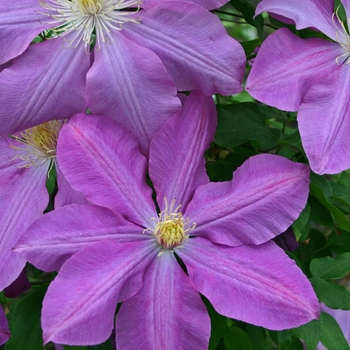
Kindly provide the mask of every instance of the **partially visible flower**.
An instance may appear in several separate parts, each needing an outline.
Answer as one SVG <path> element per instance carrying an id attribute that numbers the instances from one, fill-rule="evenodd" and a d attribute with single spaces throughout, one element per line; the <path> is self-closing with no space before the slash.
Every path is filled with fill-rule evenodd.
<path id="1" fill-rule="evenodd" d="M 330 173 L 337 173 L 350 168 L 350 145 L 348 138 L 350 127 L 350 98 L 348 92 L 350 84 L 350 36 L 347 27 L 342 23 L 334 9 L 334 0 L 296 0 L 292 1 L 276 0 L 263 0 L 257 7 L 256 15 L 265 11 L 294 20 L 297 29 L 314 28 L 328 36 L 332 41 L 321 39 L 301 39 L 287 29 L 283 28 L 278 30 L 269 36 L 262 44 L 247 81 L 246 88 L 251 95 L 260 101 L 286 111 L 298 111 L 297 119 L 303 145 L 313 171 L 319 174 Z M 342 1 L 348 16 L 350 15 L 350 5 L 348 1 Z"/>
<path id="2" fill-rule="evenodd" d="M 308 194 L 309 168 L 275 155 L 261 155 L 251 158 L 234 173 L 232 182 L 210 183 L 205 170 L 204 153 L 215 134 L 216 116 L 213 100 L 198 92 L 193 92 L 185 101 L 183 111 L 175 115 L 152 140 L 149 161 L 139 153 L 136 139 L 119 124 L 108 118 L 79 114 L 74 117 L 63 127 L 58 140 L 58 159 L 63 172 L 74 189 L 83 192 L 93 205 L 70 205 L 48 213 L 35 222 L 21 238 L 15 249 L 36 266 L 47 271 L 56 269 L 60 272 L 50 286 L 43 302 L 42 323 L 44 340 L 73 345 L 97 344 L 106 340 L 111 334 L 117 302 L 123 302 L 116 321 L 116 340 L 118 349 L 136 349 L 142 344 L 142 349 L 207 349 L 210 333 L 210 320 L 199 293 L 208 298 L 216 310 L 223 315 L 276 330 L 295 327 L 319 316 L 319 304 L 310 283 L 293 261 L 288 258 L 282 250 L 269 240 L 288 228 L 305 206 Z M 155 189 L 160 214 L 156 210 L 151 190 L 146 183 L 146 167 Z"/>
<path id="3" fill-rule="evenodd" d="M 10 333 L 6 316 L 2 307 L 0 305 L 0 345 L 6 343 L 10 336 Z"/>
<path id="4" fill-rule="evenodd" d="M 71 203 L 86 203 L 82 195 L 72 190 L 61 173 L 56 161 L 56 148 L 58 135 L 63 123 L 59 121 L 51 121 L 24 131 L 12 137 L 0 138 L 0 272 L 0 291 L 10 285 L 19 275 L 23 269 L 26 261 L 18 254 L 12 250 L 18 239 L 33 221 L 42 215 L 48 204 L 49 199 L 46 187 L 48 173 L 55 162 L 56 168 L 58 185 L 60 189 L 57 194 L 55 200 L 56 207 Z"/>
<path id="5" fill-rule="evenodd" d="M 24 268 L 17 278 L 7 287 L 4 290 L 4 295 L 8 298 L 16 298 L 29 289 L 30 289 L 31 285 L 28 278 L 26 273 L 26 269 Z"/>

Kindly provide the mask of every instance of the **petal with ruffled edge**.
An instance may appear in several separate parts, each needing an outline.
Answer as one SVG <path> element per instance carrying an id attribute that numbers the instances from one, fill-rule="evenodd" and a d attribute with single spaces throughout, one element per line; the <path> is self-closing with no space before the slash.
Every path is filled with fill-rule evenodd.
<path id="1" fill-rule="evenodd" d="M 136 44 L 116 31 L 113 36 L 113 43 L 105 43 L 100 51 L 95 51 L 95 60 L 87 76 L 87 103 L 92 112 L 96 114 L 106 115 L 113 118 L 122 124 L 137 137 L 143 154 L 148 156 L 151 139 L 173 115 L 182 107 L 177 95 L 176 89 L 160 59 L 150 50 Z"/>
<path id="2" fill-rule="evenodd" d="M 148 268 L 145 274 L 143 286 L 137 294 L 123 303 L 117 317 L 116 324 L 116 339 L 118 349 L 131 350 L 139 348 L 141 343 L 144 350 L 163 349 L 186 349 L 201 350 L 207 348 L 210 335 L 210 320 L 206 309 L 197 291 L 189 277 L 182 270 L 171 251 L 165 250 L 160 256 L 156 258 Z"/>
<path id="3" fill-rule="evenodd" d="M 12 161 L 15 155 L 15 150 L 8 148 L 11 143 L 11 139 L 3 137 L 0 141 L 0 158 L 1 162 L 0 173 L 0 269 L 0 290 L 2 290 L 10 284 L 19 276 L 25 265 L 25 261 L 23 257 L 11 250 L 23 233 L 31 223 L 42 215 L 48 203 L 48 194 L 45 186 L 46 182 L 48 168 L 48 164 L 38 167 L 22 168 L 18 168 L 20 161 L 16 160 Z"/>
<path id="4" fill-rule="evenodd" d="M 259 246 L 248 246 L 233 247 L 218 246 L 205 239 L 199 238 L 192 238 L 182 249 L 175 249 L 177 253 L 185 263 L 189 275 L 199 292 L 208 298 L 217 312 L 225 316 L 270 329 L 279 330 L 296 327 L 318 317 L 320 306 L 310 283 L 294 261 L 288 258 L 284 252 L 272 242 L 268 242 Z"/>
<path id="5" fill-rule="evenodd" d="M 64 48 L 65 42 L 61 37 L 37 44 L 31 45 L 25 53 L 13 61 L 13 65 L 0 73 L 0 134 L 5 135 L 17 132 L 53 119 L 66 119 L 78 112 L 85 112 L 86 108 L 85 99 L 85 77 L 90 65 L 90 58 L 81 46 L 75 49 Z"/>
<path id="6" fill-rule="evenodd" d="M 227 3 L 230 0 L 184 0 L 187 2 L 193 3 L 201 6 L 209 10 L 215 9 L 220 7 Z M 142 7 L 145 8 L 149 6 L 153 6 L 155 4 L 164 2 L 169 1 L 175 1 L 173 0 L 144 0 L 142 3 Z"/>
<path id="7" fill-rule="evenodd" d="M 147 161 L 140 153 L 136 138 L 120 124 L 108 117 L 83 114 L 78 114 L 62 127 L 58 138 L 57 157 L 62 172 L 67 180 L 75 190 L 82 192 L 90 202 L 103 206 L 120 213 L 132 221 L 144 227 L 152 227 L 155 223 L 149 218 L 157 216 L 154 204 L 151 198 L 152 191 L 147 185 L 145 181 Z"/>
<path id="8" fill-rule="evenodd" d="M 15 247 L 15 251 L 19 253 L 35 266 L 45 271 L 52 271 L 59 270 L 65 261 L 75 253 L 92 244 L 105 239 L 114 239 L 120 242 L 128 242 L 149 239 L 148 235 L 142 235 L 142 229 L 126 220 L 119 214 L 113 212 L 106 208 L 93 205 L 75 205 L 73 204 L 53 211 L 41 217 L 32 224 L 20 239 Z"/>
<path id="9" fill-rule="evenodd" d="M 88 204 L 88 202 L 84 195 L 80 192 L 74 190 L 65 178 L 59 167 L 58 163 L 56 161 L 55 166 L 57 177 L 57 184 L 58 190 L 55 196 L 54 200 L 54 204 L 55 210 L 63 206 L 71 204 Z"/>
<path id="10" fill-rule="evenodd" d="M 240 92 L 245 66 L 246 58 L 243 50 L 239 43 L 229 36 L 218 18 L 200 6 L 182 1 L 170 1 L 157 4 L 144 10 L 140 13 L 141 23 L 126 23 L 123 27 L 122 33 L 137 43 L 154 51 L 160 58 L 167 69 L 178 90 L 188 90 L 199 89 L 209 96 L 218 93 L 225 95 L 230 95 Z"/>
<path id="11" fill-rule="evenodd" d="M 204 151 L 209 147 L 209 143 L 213 140 L 216 126 L 216 109 L 212 98 L 206 96 L 198 91 L 193 91 L 186 101 L 183 110 L 171 119 L 156 136 L 153 140 L 151 145 L 149 165 L 149 172 L 157 194 L 157 201 L 162 211 L 164 208 L 164 197 L 169 201 L 176 199 L 176 206 L 182 204 L 182 210 L 184 210 L 191 199 L 196 188 L 201 185 L 209 182 L 205 167 Z"/>
<path id="12" fill-rule="evenodd" d="M 41 32 L 51 27 L 52 25 L 48 23 L 47 17 L 39 13 L 43 10 L 43 8 L 38 0 L 19 0 L 15 1 L 0 1 L 0 65 L 19 55 L 24 52 L 33 39 Z"/>
<path id="13" fill-rule="evenodd" d="M 349 141 L 350 119 L 350 100 L 348 92 L 348 88 L 350 85 L 350 70 L 348 65 L 339 66 L 339 67 L 326 77 L 314 84 L 306 95 L 300 107 L 297 118 L 301 137 L 303 145 L 313 171 L 319 174 L 334 174 L 350 168 L 350 146 Z"/>
<path id="14" fill-rule="evenodd" d="M 312 27 L 317 29 L 332 39 L 335 40 L 337 29 L 332 21 L 332 16 L 334 12 L 334 0 L 290 0 L 286 1 L 276 0 L 263 0 L 258 5 L 256 9 L 256 16 L 264 11 L 268 12 L 292 19 L 295 23 L 297 29 L 302 29 Z"/>
<path id="15" fill-rule="evenodd" d="M 234 172 L 232 181 L 212 183 L 199 187 L 196 191 L 184 214 L 190 217 L 191 221 L 196 223 L 194 235 L 208 238 L 213 242 L 233 246 L 244 244 L 261 244 L 274 237 L 287 229 L 299 215 L 306 204 L 309 190 L 309 168 L 305 164 L 295 163 L 283 157 L 267 154 L 254 156 L 250 158 Z"/>
<path id="16" fill-rule="evenodd" d="M 288 29 L 282 28 L 272 34 L 265 40 L 260 49 L 247 80 L 246 89 L 252 96 L 262 102 L 280 109 L 290 111 L 296 111 L 305 95 L 310 88 L 316 81 L 321 80 L 331 72 L 337 68 L 336 58 L 344 53 L 344 49 L 339 44 L 320 39 L 301 39 L 291 33 Z"/>
<path id="17" fill-rule="evenodd" d="M 6 316 L 2 307 L 0 305 L 0 345 L 6 343 L 10 336 L 10 333 L 8 324 Z"/>
<path id="18" fill-rule="evenodd" d="M 81 345 L 94 345 L 104 342 L 112 332 L 115 312 L 117 303 L 129 298 L 135 294 L 142 286 L 142 282 L 144 271 L 157 253 L 154 246 L 148 241 L 142 241 L 120 244 L 111 240 L 104 240 L 86 248 L 73 255 L 62 267 L 57 277 L 50 285 L 43 302 L 42 317 L 42 323 L 44 342 L 52 341 L 60 344 Z"/>

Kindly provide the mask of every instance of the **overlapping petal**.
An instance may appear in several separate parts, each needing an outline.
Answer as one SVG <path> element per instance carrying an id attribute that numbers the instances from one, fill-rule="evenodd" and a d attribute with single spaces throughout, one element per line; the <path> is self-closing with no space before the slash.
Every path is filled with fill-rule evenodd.
<path id="1" fill-rule="evenodd" d="M 6 316 L 1 306 L 0 309 L 0 345 L 6 343 L 10 336 L 10 333 Z"/>
<path id="2" fill-rule="evenodd" d="M 250 74 L 247 80 L 246 89 L 251 95 L 260 101 L 283 110 L 292 111 L 296 111 L 305 95 L 312 85 L 317 81 L 322 79 L 338 68 L 336 58 L 344 53 L 344 49 L 339 44 L 319 39 L 301 39 L 291 33 L 288 29 L 282 28 L 270 35 L 264 42 L 255 60 Z"/>
<path id="3" fill-rule="evenodd" d="M 182 1 L 166 1 L 155 5 L 142 11 L 142 23 L 125 23 L 122 33 L 137 43 L 154 51 L 160 58 L 167 69 L 178 90 L 187 90 L 198 89 L 209 95 L 217 93 L 228 95 L 240 92 L 242 89 L 241 84 L 245 66 L 245 55 L 241 46 L 229 36 L 218 18 L 200 6 Z"/>
<path id="4" fill-rule="evenodd" d="M 311 285 L 293 260 L 289 259 L 281 249 L 271 242 L 258 246 L 243 246 L 234 248 L 216 245 L 205 239 L 199 238 L 192 238 L 183 249 L 175 250 L 184 262 L 189 275 L 199 292 L 206 296 L 219 313 L 239 320 L 270 329 L 278 330 L 296 327 L 318 317 L 320 307 Z"/>
<path id="5" fill-rule="evenodd" d="M 1 106 L 0 115 L 0 136 L 14 133 L 42 123 L 49 120 L 69 118 L 77 112 L 85 112 L 86 108 L 85 99 L 85 77 L 90 65 L 90 57 L 82 50 L 65 48 L 65 42 L 61 37 L 30 46 L 25 53 L 13 61 L 12 65 L 0 73 L 0 102 Z"/>
<path id="6" fill-rule="evenodd" d="M 162 211 L 164 208 L 164 196 L 169 202 L 176 199 L 176 205 L 182 204 L 181 211 L 184 211 L 188 203 L 191 199 L 196 188 L 201 185 L 209 182 L 205 167 L 204 151 L 209 147 L 210 141 L 214 138 L 216 123 L 216 112 L 214 103 L 211 97 L 207 97 L 198 91 L 194 91 L 187 99 L 182 112 L 173 117 L 156 136 L 151 145 L 149 165 L 149 172 L 157 194 L 157 201 Z"/>
<path id="7" fill-rule="evenodd" d="M 317 82 L 313 85 L 306 95 L 299 109 L 298 118 L 298 123 L 303 145 L 311 166 L 312 170 L 319 174 L 334 174 L 350 168 L 350 146 L 349 141 L 350 119 L 350 100 L 348 92 L 348 88 L 350 85 L 350 73 L 349 66 L 340 66 L 330 74 Z"/>
<path id="8" fill-rule="evenodd" d="M 95 61 L 87 76 L 87 100 L 89 108 L 96 114 L 106 115 L 115 119 L 126 127 L 138 138 L 143 154 L 148 155 L 151 140 L 169 118 L 173 116 L 182 106 L 176 95 L 176 89 L 160 59 L 150 50 L 135 44 L 118 32 L 113 35 L 113 42 L 105 44 L 102 50 L 95 52 Z"/>
<path id="9" fill-rule="evenodd" d="M 144 240 L 148 237 L 142 234 L 141 228 L 127 221 L 119 214 L 111 212 L 109 209 L 93 205 L 71 205 L 56 210 L 46 214 L 32 224 L 18 242 L 15 251 L 20 253 L 30 262 L 39 268 L 45 271 L 52 271 L 59 270 L 63 264 L 70 256 L 86 247 L 104 239 L 114 239 L 120 242 L 124 242 Z"/>
<path id="10" fill-rule="evenodd" d="M 209 10 L 211 10 L 222 6 L 228 2 L 228 0 L 184 0 L 184 1 L 192 3 L 197 4 Z M 145 8 L 151 5 L 168 1 L 175 1 L 173 0 L 144 0 L 141 7 Z"/>
<path id="11" fill-rule="evenodd" d="M 196 349 L 201 350 L 206 348 L 209 340 L 210 332 L 210 320 L 206 309 L 192 282 L 182 270 L 171 251 L 164 251 L 148 268 L 145 274 L 143 286 L 137 294 L 123 303 L 118 315 L 116 323 L 116 339 L 118 348 L 128 350 L 138 349 L 141 343 L 144 350 L 163 349 Z"/>
<path id="12" fill-rule="evenodd" d="M 146 160 L 140 153 L 137 141 L 130 132 L 125 129 L 119 124 L 110 118 L 84 114 L 78 114 L 63 126 L 58 139 L 57 154 L 58 162 L 65 177 L 74 189 L 83 193 L 89 201 L 121 213 L 133 222 L 143 225 L 147 223 L 149 227 L 153 225 L 150 217 L 156 217 L 156 212 L 151 197 L 151 189 L 145 184 Z"/>
<path id="13" fill-rule="evenodd" d="M 39 12 L 43 9 L 39 0 L 22 0 L 18 1 L 0 1 L 0 65 L 19 55 L 24 52 L 35 36 L 44 30 L 50 28 L 51 24 L 49 24 L 45 16 Z"/>
<path id="14" fill-rule="evenodd" d="M 263 0 L 257 5 L 256 14 L 259 14 L 265 11 L 268 12 L 292 19 L 295 23 L 297 29 L 302 29 L 312 27 L 317 29 L 335 41 L 336 33 L 336 27 L 332 21 L 332 17 L 334 10 L 334 0 L 290 0 L 286 1 L 276 0 Z"/>
<path id="15" fill-rule="evenodd" d="M 212 242 L 234 246 L 245 244 L 261 244 L 274 237 L 287 229 L 299 215 L 306 204 L 308 194 L 309 178 L 309 169 L 306 165 L 292 162 L 283 157 L 266 154 L 251 157 L 239 168 L 235 171 L 232 181 L 217 183 L 212 183 L 199 187 L 195 193 L 193 199 L 188 206 L 185 214 L 190 217 L 191 221 L 196 223 L 195 235 L 209 238 Z"/>
<path id="16" fill-rule="evenodd" d="M 89 345 L 101 343 L 109 337 L 113 328 L 114 315 L 117 303 L 131 297 L 141 288 L 143 272 L 156 254 L 152 255 L 154 247 L 147 242 L 143 241 L 119 244 L 111 240 L 104 240 L 86 248 L 77 253 L 66 262 L 55 279 L 49 287 L 43 303 L 42 318 L 43 335 L 45 343 L 52 341 L 60 344 L 83 345 Z"/>

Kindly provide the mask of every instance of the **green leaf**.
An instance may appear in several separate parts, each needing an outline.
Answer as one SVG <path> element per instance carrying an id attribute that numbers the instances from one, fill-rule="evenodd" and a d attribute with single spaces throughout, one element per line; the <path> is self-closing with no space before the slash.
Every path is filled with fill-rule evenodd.
<path id="1" fill-rule="evenodd" d="M 271 337 L 278 346 L 278 349 L 281 350 L 288 350 L 292 342 L 292 338 L 290 332 L 286 330 L 281 330 L 283 331 L 269 331 L 269 333 Z"/>
<path id="2" fill-rule="evenodd" d="M 345 277 L 350 271 L 350 253 L 345 253 L 334 258 L 331 257 L 317 258 L 311 261 L 310 268 L 311 272 L 314 277 L 319 277 L 325 279 L 339 279 Z"/>
<path id="3" fill-rule="evenodd" d="M 217 313 L 215 309 L 213 307 L 208 300 L 203 298 L 209 314 L 211 321 L 211 335 L 209 343 L 209 350 L 213 350 L 216 349 L 222 338 L 226 329 L 227 323 L 227 318 Z"/>
<path id="4" fill-rule="evenodd" d="M 320 321 L 318 320 L 313 320 L 308 323 L 297 328 L 292 329 L 289 331 L 297 337 L 303 339 L 306 345 L 308 350 L 310 349 L 314 350 L 319 342 L 320 340 L 321 332 L 321 328 Z"/>
<path id="5" fill-rule="evenodd" d="M 310 206 L 311 210 L 310 215 L 311 220 L 319 223 L 328 227 L 334 228 L 334 225 L 332 217 L 328 209 L 323 205 L 320 202 L 317 198 L 310 196 L 308 202 Z"/>
<path id="6" fill-rule="evenodd" d="M 350 349 L 349 345 L 347 341 L 344 336 L 342 331 L 335 319 L 330 315 L 328 313 L 322 312 L 320 317 L 321 331 L 320 338 L 323 345 L 329 350 L 346 350 Z"/>
<path id="7" fill-rule="evenodd" d="M 329 307 L 335 309 L 339 309 L 350 310 L 350 292 L 344 287 L 340 285 L 325 280 L 318 277 L 312 277 L 310 280 L 319 300 L 324 303 Z"/>
<path id="8" fill-rule="evenodd" d="M 350 233 L 345 231 L 341 231 L 339 232 L 332 232 L 328 239 L 327 244 L 330 249 L 336 253 L 339 254 L 345 253 L 350 251 Z"/>
<path id="9" fill-rule="evenodd" d="M 246 332 L 244 332 L 241 328 L 233 326 L 226 328 L 226 330 L 224 336 L 224 343 L 226 347 L 227 350 L 250 350 L 252 349 L 252 345 L 250 340 Z"/>
<path id="10" fill-rule="evenodd" d="M 295 236 L 298 241 L 303 236 L 307 236 L 303 238 L 304 241 L 307 237 L 309 232 L 309 229 L 310 225 L 307 226 L 308 223 L 309 225 L 310 210 L 310 206 L 307 204 L 306 206 L 300 214 L 297 220 L 293 223 L 292 228 L 294 232 Z M 302 230 L 305 228 L 308 228 L 306 233 Z"/>
<path id="11" fill-rule="evenodd" d="M 40 318 L 43 296 L 44 298 L 45 291 L 41 290 L 32 292 L 21 299 L 16 306 L 11 318 L 10 325 L 11 337 L 5 346 L 5 350 L 42 350 L 43 346 L 42 333 L 40 323 Z"/>

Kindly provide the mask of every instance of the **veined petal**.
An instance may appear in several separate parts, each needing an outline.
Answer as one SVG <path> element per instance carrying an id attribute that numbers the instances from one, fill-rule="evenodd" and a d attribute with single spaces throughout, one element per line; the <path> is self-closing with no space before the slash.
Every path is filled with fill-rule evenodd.
<path id="1" fill-rule="evenodd" d="M 188 203 L 191 199 L 196 188 L 201 185 L 209 182 L 205 167 L 204 153 L 207 148 L 214 137 L 216 125 L 216 109 L 212 98 L 206 96 L 198 91 L 194 91 L 186 100 L 183 110 L 171 119 L 156 136 L 152 142 L 151 146 L 149 166 L 149 172 L 157 194 L 157 201 L 162 211 L 164 203 L 164 196 L 169 201 L 176 199 L 176 206 L 182 204 L 181 210 L 184 211 Z"/>
<path id="2" fill-rule="evenodd" d="M 0 1 L 0 65 L 19 55 L 24 52 L 35 36 L 44 30 L 49 28 L 51 26 L 47 22 L 46 17 L 38 12 L 43 9 L 39 0 L 19 0 L 15 1 Z"/>
<path id="3" fill-rule="evenodd" d="M 256 16 L 264 11 L 292 19 L 295 23 L 297 29 L 302 29 L 310 27 L 314 27 L 332 39 L 335 40 L 337 28 L 335 26 L 332 21 L 332 17 L 334 10 L 334 0 L 290 0 L 286 1 L 274 0 L 263 0 L 258 5 L 256 9 Z"/>
<path id="4" fill-rule="evenodd" d="M 229 36 L 218 18 L 201 7 L 182 1 L 166 1 L 142 10 L 140 23 L 125 23 L 122 33 L 139 44 L 149 48 L 158 55 L 167 69 L 178 90 L 186 90 L 199 89 L 209 96 L 217 93 L 228 95 L 240 92 L 246 61 L 244 52 L 240 44 Z"/>
<path id="5" fill-rule="evenodd" d="M 56 161 L 55 166 L 57 177 L 57 183 L 58 191 L 54 198 L 54 202 L 55 210 L 63 206 L 71 204 L 88 204 L 88 202 L 84 195 L 80 192 L 74 190 L 65 178 L 59 167 L 58 163 Z"/>
<path id="6" fill-rule="evenodd" d="M 213 242 L 233 246 L 244 244 L 261 244 L 274 237 L 287 229 L 299 215 L 306 204 L 309 190 L 309 169 L 306 165 L 292 162 L 283 157 L 267 154 L 251 157 L 234 172 L 232 181 L 217 183 L 212 183 L 199 187 L 195 193 L 184 214 L 197 224 L 193 235 L 209 238 Z"/>
<path id="7" fill-rule="evenodd" d="M 142 349 L 146 350 L 163 349 L 186 349 L 201 350 L 207 348 L 210 335 L 210 320 L 206 309 L 198 293 L 190 279 L 183 271 L 177 262 L 172 252 L 166 250 L 154 260 L 145 273 L 143 286 L 137 294 L 123 303 L 117 316 L 116 325 L 116 339 L 118 349 L 131 350 L 137 349 L 142 343 Z"/>
<path id="8" fill-rule="evenodd" d="M 301 39 L 291 33 L 288 29 L 282 28 L 273 33 L 264 41 L 254 62 L 253 66 L 246 83 L 246 90 L 254 97 L 260 101 L 283 110 L 292 111 L 296 111 L 305 95 L 310 88 L 316 81 L 321 80 L 338 67 L 336 58 L 344 53 L 344 49 L 337 43 L 333 43 L 322 39 Z"/>
<path id="9" fill-rule="evenodd" d="M 85 77 L 90 65 L 90 58 L 82 48 L 72 49 L 64 48 L 65 42 L 62 38 L 58 38 L 29 46 L 25 53 L 13 61 L 12 65 L 0 73 L 0 106 L 0 135 L 12 134 L 53 119 L 66 119 L 78 112 L 86 110 L 84 91 L 85 87 Z"/>
<path id="10" fill-rule="evenodd" d="M 297 119 L 302 140 L 303 145 L 313 171 L 319 174 L 334 174 L 350 168 L 350 146 L 349 141 L 350 119 L 350 99 L 347 91 L 350 84 L 350 70 L 348 65 L 341 65 L 329 75 L 320 80 L 314 84 L 306 95 L 300 107 Z"/>
<path id="11" fill-rule="evenodd" d="M 32 222 L 43 214 L 48 202 L 48 195 L 45 184 L 47 176 L 48 166 L 33 167 L 27 168 L 17 168 L 18 162 L 14 161 L 12 165 L 10 159 L 6 164 L 2 164 L 0 171 L 0 270 L 0 290 L 2 290 L 16 279 L 26 264 L 23 257 L 11 250 L 23 233 Z M 4 141 L 1 146 L 7 145 Z"/>
<path id="12" fill-rule="evenodd" d="M 221 7 L 222 6 L 228 2 L 228 0 L 181 0 L 192 3 L 197 4 L 209 10 L 210 10 Z M 173 0 L 144 0 L 142 3 L 142 7 L 145 8 L 150 7 L 148 6 L 153 6 L 154 4 L 161 3 L 168 1 L 175 1 Z"/>
<path id="13" fill-rule="evenodd" d="M 52 271 L 59 270 L 65 261 L 75 253 L 92 244 L 105 239 L 113 239 L 119 242 L 128 242 L 149 239 L 148 235 L 142 235 L 142 229 L 126 220 L 119 214 L 113 212 L 106 208 L 93 205 L 72 205 L 63 207 L 46 214 L 32 224 L 18 242 L 14 250 L 19 253 L 35 266 L 45 271 Z"/>
<path id="14" fill-rule="evenodd" d="M 189 275 L 199 292 L 206 296 L 220 314 L 269 329 L 279 330 L 296 327 L 318 317 L 320 307 L 316 296 L 309 281 L 293 260 L 289 259 L 283 251 L 272 242 L 268 242 L 258 246 L 246 246 L 234 247 L 218 246 L 205 239 L 199 238 L 193 238 L 181 249 L 175 249 L 185 264 Z"/>
<path id="15" fill-rule="evenodd" d="M 8 324 L 6 316 L 2 307 L 0 305 L 0 345 L 6 343 L 10 336 L 10 333 Z"/>
<path id="16" fill-rule="evenodd" d="M 113 42 L 104 44 L 102 51 L 95 51 L 95 61 L 87 76 L 87 103 L 93 113 L 105 115 L 113 118 L 122 124 L 137 137 L 143 154 L 148 156 L 151 139 L 173 115 L 181 108 L 181 104 L 176 95 L 176 89 L 160 59 L 150 50 L 140 46 L 116 32 L 113 36 Z"/>
<path id="17" fill-rule="evenodd" d="M 151 197 L 151 190 L 145 182 L 146 168 L 146 159 L 140 154 L 137 141 L 132 134 L 121 125 L 110 118 L 84 114 L 78 114 L 63 126 L 58 139 L 57 152 L 58 163 L 65 177 L 74 189 L 83 193 L 89 201 L 108 208 L 125 216 L 132 221 L 144 227 L 150 227 L 155 225 L 150 218 L 157 216 Z"/>
<path id="18" fill-rule="evenodd" d="M 347 17 L 349 17 L 350 15 L 350 0 L 340 0 L 343 5 L 344 6 Z"/>
<path id="19" fill-rule="evenodd" d="M 64 264 L 55 280 L 50 285 L 43 302 L 42 319 L 43 336 L 45 343 L 52 341 L 60 344 L 83 345 L 94 345 L 104 341 L 112 334 L 114 315 L 117 303 L 129 298 L 135 294 L 142 286 L 143 272 L 155 256 L 154 246 L 144 241 L 120 244 L 111 240 L 104 240 L 86 248 L 75 254 Z"/>

